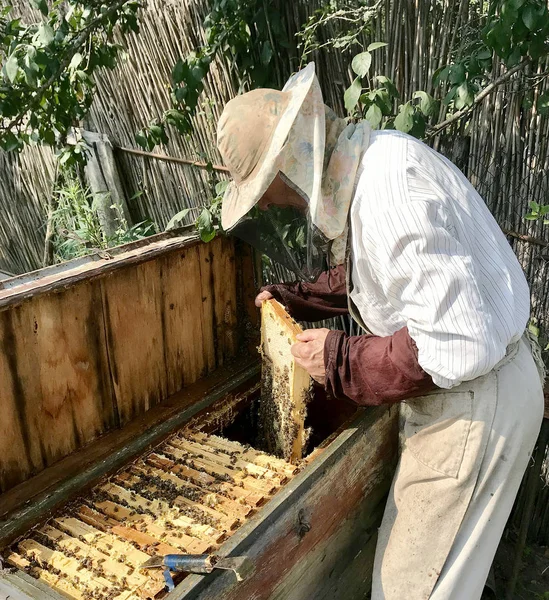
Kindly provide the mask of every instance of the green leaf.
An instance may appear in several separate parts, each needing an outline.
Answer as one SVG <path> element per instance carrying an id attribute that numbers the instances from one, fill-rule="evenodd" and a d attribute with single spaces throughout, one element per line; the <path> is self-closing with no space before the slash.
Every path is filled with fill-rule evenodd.
<path id="1" fill-rule="evenodd" d="M 425 134 L 426 128 L 426 122 L 424 116 L 419 112 L 415 112 L 414 117 L 414 125 L 409 132 L 409 134 L 419 139 L 423 138 Z"/>
<path id="2" fill-rule="evenodd" d="M 465 68 L 463 64 L 458 63 L 451 66 L 449 77 L 450 83 L 455 84 L 461 84 L 465 80 L 466 74 Z"/>
<path id="3" fill-rule="evenodd" d="M 432 115 L 436 104 L 434 98 L 427 93 L 423 91 L 416 91 L 413 96 L 414 99 L 420 99 L 419 107 L 422 113 L 427 117 Z"/>
<path id="4" fill-rule="evenodd" d="M 381 122 L 382 118 L 382 112 L 380 108 L 376 104 L 372 104 L 369 108 L 367 112 L 365 117 L 373 128 L 376 129 L 378 128 Z"/>
<path id="5" fill-rule="evenodd" d="M 528 326 L 528 330 L 534 335 L 539 338 L 540 330 L 537 326 L 532 323 L 531 322 Z"/>
<path id="6" fill-rule="evenodd" d="M 392 80 L 385 76 L 376 76 L 375 80 L 379 84 L 394 98 L 399 98 L 399 93 L 397 89 Z"/>
<path id="7" fill-rule="evenodd" d="M 451 67 L 450 65 L 447 65 L 438 69 L 437 69 L 433 75 L 433 85 L 436 86 L 442 82 L 446 81 L 450 73 Z"/>
<path id="8" fill-rule="evenodd" d="M 492 58 L 492 52 L 489 48 L 485 48 L 476 53 L 476 56 L 478 60 L 486 60 Z"/>
<path id="9" fill-rule="evenodd" d="M 225 180 L 226 181 L 221 181 L 216 184 L 215 187 L 215 192 L 217 196 L 223 196 L 225 193 L 228 186 L 230 182 Z"/>
<path id="10" fill-rule="evenodd" d="M 181 223 L 186 217 L 194 208 L 185 208 L 172 217 L 168 223 L 166 227 L 166 231 L 178 227 Z"/>
<path id="11" fill-rule="evenodd" d="M 400 131 L 407 133 L 411 130 L 414 124 L 413 116 L 414 114 L 414 109 L 410 102 L 408 102 L 405 104 L 400 106 L 398 114 L 394 121 L 395 128 Z"/>
<path id="12" fill-rule="evenodd" d="M 370 53 L 366 51 L 359 54 L 354 57 L 351 64 L 352 70 L 360 77 L 358 78 L 363 78 L 368 72 L 370 68 L 372 60 L 372 57 Z"/>
<path id="13" fill-rule="evenodd" d="M 186 63 L 180 58 L 173 68 L 172 72 L 172 76 L 174 83 L 178 84 L 182 82 L 185 78 L 185 77 L 188 72 L 188 67 Z"/>
<path id="14" fill-rule="evenodd" d="M 528 46 L 528 53 L 532 59 L 537 60 L 543 56 L 548 53 L 548 48 L 547 43 L 543 36 L 538 35 L 533 37 Z"/>
<path id="15" fill-rule="evenodd" d="M 214 239 L 215 235 L 215 229 L 213 225 L 212 216 L 208 208 L 204 208 L 200 214 L 197 221 L 197 225 L 200 236 L 202 241 L 206 243 Z"/>
<path id="16" fill-rule="evenodd" d="M 35 35 L 35 40 L 43 47 L 48 46 L 53 41 L 55 36 L 53 28 L 48 24 L 42 23 L 39 27 Z"/>
<path id="17" fill-rule="evenodd" d="M 135 139 L 139 146 L 143 148 L 143 149 L 147 149 L 148 145 L 147 137 L 141 132 L 139 132 L 135 134 Z"/>
<path id="18" fill-rule="evenodd" d="M 261 63 L 265 66 L 267 66 L 270 62 L 273 55 L 273 50 L 269 41 L 265 41 L 263 44 L 261 52 Z"/>
<path id="19" fill-rule="evenodd" d="M 30 0 L 31 5 L 40 10 L 44 16 L 47 16 L 48 12 L 48 7 L 46 1 L 47 0 Z"/>
<path id="20" fill-rule="evenodd" d="M 71 152 L 67 151 L 63 152 L 59 161 L 59 165 L 63 165 L 67 163 L 72 157 L 72 156 Z"/>
<path id="21" fill-rule="evenodd" d="M 455 106 L 458 110 L 466 106 L 470 106 L 474 99 L 474 95 L 467 81 L 464 81 L 457 89 L 457 97 L 454 102 Z"/>
<path id="22" fill-rule="evenodd" d="M 69 68 L 70 70 L 74 70 L 78 68 L 78 67 L 81 63 L 83 59 L 83 55 L 79 53 L 76 53 L 72 58 L 70 63 L 69 64 Z"/>
<path id="23" fill-rule="evenodd" d="M 384 42 L 373 42 L 367 47 L 367 51 L 370 52 L 371 52 L 379 48 L 387 46 L 388 44 Z"/>
<path id="24" fill-rule="evenodd" d="M 453 86 L 446 95 L 444 99 L 443 100 L 443 104 L 448 105 L 454 98 L 458 89 L 457 86 Z"/>
<path id="25" fill-rule="evenodd" d="M 353 82 L 349 88 L 345 92 L 344 97 L 344 101 L 345 107 L 349 113 L 353 112 L 359 100 L 362 90 L 362 85 L 360 80 L 361 79 L 357 77 Z"/>
<path id="26" fill-rule="evenodd" d="M 5 73 L 10 82 L 14 82 L 16 78 L 18 73 L 19 67 L 18 58 L 14 52 L 8 59 L 4 67 Z"/>
<path id="27" fill-rule="evenodd" d="M 515 46 L 512 50 L 510 54 L 508 56 L 506 60 L 506 67 L 511 68 L 519 63 L 521 59 L 521 53 L 520 46 Z"/>
<path id="28" fill-rule="evenodd" d="M 1 146 L 5 151 L 9 152 L 17 149 L 21 147 L 21 142 L 19 138 L 15 134 L 11 132 L 7 132 L 1 140 Z"/>
<path id="29" fill-rule="evenodd" d="M 537 28 L 536 26 L 538 22 L 536 10 L 533 5 L 529 4 L 522 9 L 522 20 L 526 27 L 531 31 Z"/>
<path id="30" fill-rule="evenodd" d="M 544 115 L 544 116 L 549 114 L 549 94 L 547 93 L 546 93 L 539 96 L 537 102 L 537 110 L 540 115 Z"/>

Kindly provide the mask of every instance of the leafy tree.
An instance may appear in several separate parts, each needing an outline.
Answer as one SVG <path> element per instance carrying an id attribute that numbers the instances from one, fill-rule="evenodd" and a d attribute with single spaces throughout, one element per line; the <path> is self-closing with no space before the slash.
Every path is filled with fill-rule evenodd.
<path id="1" fill-rule="evenodd" d="M 210 11 L 204 21 L 206 44 L 178 60 L 172 71 L 171 107 L 136 134 L 136 141 L 144 149 L 151 150 L 158 144 L 168 142 L 167 125 L 172 125 L 182 134 L 193 133 L 193 119 L 199 106 L 199 100 L 204 88 L 204 80 L 208 73 L 213 59 L 219 54 L 223 54 L 234 66 L 241 89 L 251 89 L 259 87 L 276 87 L 281 84 L 280 64 L 284 50 L 289 45 L 279 12 L 272 1 L 258 0 L 212 0 Z"/>
<path id="2" fill-rule="evenodd" d="M 42 21 L 35 23 L 25 23 L 19 18 L 11 18 L 11 6 L 3 9 L 0 16 L 0 54 L 3 63 L 0 87 L 0 147 L 6 150 L 20 150 L 25 144 L 44 143 L 64 149 L 69 131 L 85 117 L 91 104 L 95 87 L 93 77 L 98 68 L 114 68 L 122 49 L 114 40 L 114 31 L 117 26 L 123 34 L 129 31 L 138 31 L 138 11 L 141 4 L 136 0 L 117 0 L 113 2 L 103 2 L 99 0 L 55 0 L 50 8 L 45 0 L 31 0 L 31 4 L 42 12 Z M 82 146 L 78 144 L 62 154 L 61 161 L 70 164 L 82 154 Z"/>
<path id="3" fill-rule="evenodd" d="M 434 136 L 466 115 L 489 94 L 532 61 L 544 60 L 549 52 L 549 14 L 546 3 L 542 0 L 494 0 L 489 4 L 485 20 L 478 30 L 464 36 L 454 62 L 438 69 L 433 76 L 433 88 L 446 88 L 442 101 L 446 109 L 446 118 L 439 123 L 434 119 L 439 113 L 438 103 L 427 91 L 417 90 L 411 99 L 402 102 L 394 83 L 385 76 L 375 76 L 373 86 L 363 89 L 363 83 L 371 67 L 371 52 L 386 44 L 380 43 L 371 44 L 365 52 L 355 55 L 350 66 L 357 76 L 345 93 L 345 106 L 352 118 L 365 118 L 375 127 L 394 128 L 420 138 Z M 537 101 L 538 114 L 549 114 L 549 95 L 541 94 Z M 496 79 L 491 78 L 493 64 L 498 58 L 508 69 Z"/>

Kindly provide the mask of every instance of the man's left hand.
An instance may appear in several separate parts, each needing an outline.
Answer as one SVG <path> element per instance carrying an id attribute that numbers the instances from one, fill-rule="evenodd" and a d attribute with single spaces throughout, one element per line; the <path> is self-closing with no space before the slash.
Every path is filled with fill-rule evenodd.
<path id="1" fill-rule="evenodd" d="M 323 385 L 325 380 L 324 347 L 326 338 L 330 330 L 325 328 L 320 329 L 312 329 L 306 330 L 296 336 L 299 341 L 290 348 L 297 364 L 305 369 L 311 376 L 314 380 Z"/>

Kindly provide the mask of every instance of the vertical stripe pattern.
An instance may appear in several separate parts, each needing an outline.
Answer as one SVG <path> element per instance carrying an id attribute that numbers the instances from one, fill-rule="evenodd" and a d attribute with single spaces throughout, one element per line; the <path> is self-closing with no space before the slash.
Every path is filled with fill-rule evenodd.
<path id="1" fill-rule="evenodd" d="M 418 346 L 420 364 L 440 387 L 449 388 L 487 373 L 502 359 L 509 343 L 518 340 L 525 329 L 529 315 L 529 289 L 520 265 L 505 237 L 480 196 L 456 166 L 426 145 L 405 134 L 392 131 L 379 131 L 372 134 L 370 146 L 362 158 L 351 214 L 353 269 L 353 300 L 370 330 L 378 335 L 390 335 L 405 325 Z"/>

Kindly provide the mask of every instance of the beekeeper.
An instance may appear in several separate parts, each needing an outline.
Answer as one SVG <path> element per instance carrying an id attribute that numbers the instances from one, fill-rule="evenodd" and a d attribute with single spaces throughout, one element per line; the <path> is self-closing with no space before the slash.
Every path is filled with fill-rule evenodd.
<path id="1" fill-rule="evenodd" d="M 389 599 L 475 600 L 480 598 L 497 547 L 540 428 L 543 411 L 541 372 L 532 356 L 533 344 L 524 333 L 529 317 L 529 290 L 519 263 L 486 205 L 462 173 L 449 161 L 418 140 L 397 131 L 372 131 L 367 123 L 350 124 L 325 107 L 313 63 L 289 79 L 283 91 L 260 88 L 229 101 L 218 124 L 218 148 L 233 178 L 222 204 L 222 228 L 246 240 L 299 275 L 299 283 L 268 286 L 257 296 L 256 303 L 275 296 L 295 318 L 312 321 L 349 312 L 370 334 L 349 337 L 342 331 L 306 330 L 292 349 L 295 358 L 335 399 L 346 397 L 363 406 L 406 402 L 403 449 L 379 532 L 373 578 L 372 600 Z"/>

